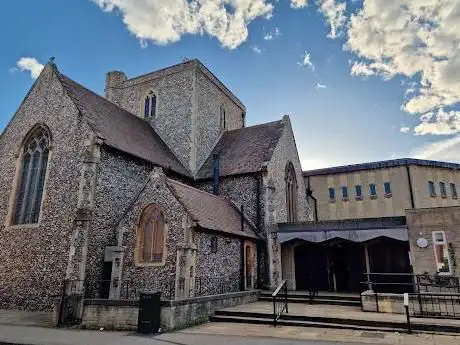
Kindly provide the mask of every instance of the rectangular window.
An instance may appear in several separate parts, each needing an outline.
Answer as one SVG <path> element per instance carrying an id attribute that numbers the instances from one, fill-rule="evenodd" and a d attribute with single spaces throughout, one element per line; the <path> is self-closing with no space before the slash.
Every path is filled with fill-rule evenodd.
<path id="1" fill-rule="evenodd" d="M 355 187 L 356 195 L 356 199 L 358 200 L 362 200 L 363 198 L 362 193 L 362 189 L 361 185 L 356 185 Z"/>
<path id="2" fill-rule="evenodd" d="M 428 181 L 428 183 L 429 193 L 431 197 L 436 197 L 436 193 L 435 186 L 433 181 Z"/>
<path id="3" fill-rule="evenodd" d="M 333 188 L 329 188 L 329 200 L 331 201 L 335 200 L 335 189 Z"/>
<path id="4" fill-rule="evenodd" d="M 445 232 L 443 231 L 435 231 L 432 233 L 433 239 L 433 245 L 435 254 L 436 268 L 438 273 L 447 275 L 452 273 L 450 260 L 448 247 Z"/>
<path id="5" fill-rule="evenodd" d="M 447 194 L 446 187 L 444 182 L 441 182 L 439 183 L 440 187 L 440 193 L 442 198 L 447 198 Z"/>
<path id="6" fill-rule="evenodd" d="M 348 200 L 348 188 L 345 186 L 340 187 L 342 188 L 342 199 L 344 200 Z"/>
<path id="7" fill-rule="evenodd" d="M 390 197 L 392 196 L 391 183 L 389 182 L 385 182 L 384 185 L 384 191 L 385 197 Z"/>
<path id="8" fill-rule="evenodd" d="M 458 198 L 457 194 L 456 185 L 454 183 L 450 183 L 451 192 L 452 196 L 453 199 L 457 199 Z"/>
<path id="9" fill-rule="evenodd" d="M 376 186 L 374 183 L 370 183 L 372 184 L 369 184 L 369 193 L 372 198 L 376 198 L 377 197 Z"/>

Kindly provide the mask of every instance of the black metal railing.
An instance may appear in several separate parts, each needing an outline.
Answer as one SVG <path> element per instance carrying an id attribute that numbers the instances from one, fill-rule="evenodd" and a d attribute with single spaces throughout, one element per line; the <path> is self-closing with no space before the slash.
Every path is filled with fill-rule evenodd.
<path id="1" fill-rule="evenodd" d="M 458 277 L 452 276 L 448 276 L 436 274 L 436 275 L 425 274 L 416 275 L 416 281 L 418 289 L 418 292 L 431 292 L 460 293 L 460 281 Z"/>
<path id="2" fill-rule="evenodd" d="M 272 295 L 273 303 L 273 324 L 276 328 L 277 323 L 283 312 L 288 313 L 288 297 L 287 280 L 283 280 L 278 286 Z"/>
<path id="3" fill-rule="evenodd" d="M 460 293 L 460 281 L 458 277 L 452 276 L 447 276 L 436 274 L 387 273 L 362 273 L 365 279 L 360 283 L 369 289 L 378 292 L 389 292 L 396 293 L 415 292 L 452 293 Z"/>
<path id="4" fill-rule="evenodd" d="M 365 287 L 376 292 L 383 292 L 400 293 L 404 293 L 409 291 L 413 292 L 417 291 L 416 288 L 416 284 L 415 275 L 411 273 L 363 273 L 364 281 L 359 282 Z"/>
<path id="5" fill-rule="evenodd" d="M 161 291 L 161 299 L 166 300 L 170 300 L 187 296 L 192 296 L 196 297 L 237 292 L 241 290 L 241 286 L 240 282 L 241 278 L 239 274 L 231 274 L 231 275 L 219 277 L 199 277 L 187 279 L 179 279 L 177 282 L 174 276 L 168 279 L 145 281 L 134 281 L 128 280 L 121 282 L 119 299 L 126 299 L 131 300 L 138 299 L 141 293 L 145 291 Z M 108 299 L 112 282 L 110 280 L 86 281 L 84 288 L 84 294 L 85 298 L 96 299 L 94 298 Z"/>
<path id="6" fill-rule="evenodd" d="M 409 294 L 409 312 L 411 316 L 433 318 L 447 318 L 460 319 L 460 293 L 431 293 L 421 292 L 419 293 L 413 293 Z"/>

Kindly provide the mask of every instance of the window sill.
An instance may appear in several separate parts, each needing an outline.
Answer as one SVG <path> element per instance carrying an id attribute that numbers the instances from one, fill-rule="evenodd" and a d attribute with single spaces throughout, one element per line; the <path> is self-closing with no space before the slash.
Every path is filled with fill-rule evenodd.
<path id="1" fill-rule="evenodd" d="M 342 201 L 346 202 L 350 200 L 349 199 L 348 197 L 344 197 L 343 199 L 342 197 Z"/>
<path id="2" fill-rule="evenodd" d="M 443 196 L 445 195 L 441 196 L 443 200 L 444 199 L 447 199 L 447 195 Z"/>
<path id="3" fill-rule="evenodd" d="M 355 200 L 360 201 L 364 200 L 363 199 L 363 197 L 361 196 L 359 196 L 355 198 Z"/>
<path id="4" fill-rule="evenodd" d="M 329 203 L 334 203 L 337 201 L 334 199 L 329 199 Z"/>
<path id="5" fill-rule="evenodd" d="M 139 262 L 135 263 L 135 267 L 158 267 L 165 266 L 165 261 L 161 261 L 163 262 Z"/>
<path id="6" fill-rule="evenodd" d="M 370 199 L 373 200 L 375 200 L 379 197 L 376 195 L 370 195 Z"/>
<path id="7" fill-rule="evenodd" d="M 432 194 L 430 195 L 432 198 L 436 198 L 436 194 Z"/>
<path id="8" fill-rule="evenodd" d="M 32 224 L 24 224 L 12 225 L 8 226 L 8 229 L 13 229 L 11 230 L 18 229 L 33 229 L 38 228 L 40 227 L 40 223 L 36 223 Z"/>
<path id="9" fill-rule="evenodd" d="M 387 193 L 383 196 L 386 198 L 391 198 L 392 197 L 392 193 Z"/>

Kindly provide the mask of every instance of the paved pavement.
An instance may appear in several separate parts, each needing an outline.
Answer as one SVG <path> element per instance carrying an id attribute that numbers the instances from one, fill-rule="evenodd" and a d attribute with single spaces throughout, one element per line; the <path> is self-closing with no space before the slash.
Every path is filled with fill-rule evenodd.
<path id="1" fill-rule="evenodd" d="M 414 335 L 372 332 L 310 328 L 288 327 L 276 327 L 261 325 L 256 325 L 217 323 L 208 323 L 196 327 L 187 329 L 174 333 L 170 333 L 153 336 L 143 336 L 135 333 L 44 328 L 40 327 L 24 326 L 0 325 L 0 345 L 9 344 L 36 345 L 169 345 L 209 345 L 213 344 L 226 345 L 301 345 L 312 345 L 389 344 L 394 345 L 398 344 L 409 345 L 460 345 L 460 335 L 456 336 L 433 335 L 423 334 Z"/>
<path id="2" fill-rule="evenodd" d="M 277 344 L 282 345 L 337 345 L 336 342 L 309 340 L 287 339 L 260 337 L 204 334 L 183 332 L 162 334 L 154 336 L 144 336 L 133 333 L 74 330 L 52 329 L 34 327 L 7 326 L 0 325 L 0 345 L 9 345 L 13 344 L 30 345 L 147 345 L 212 345 L 216 344 L 223 345 L 273 345 Z M 340 344 L 347 344 L 343 342 Z"/>
<path id="3" fill-rule="evenodd" d="M 313 305 L 301 303 L 289 303 L 289 315 L 294 315 L 314 317 L 323 317 L 358 320 L 389 322 L 399 322 L 406 323 L 406 316 L 403 314 L 381 313 L 373 312 L 363 312 L 360 307 L 346 306 L 322 305 Z M 255 303 L 244 304 L 227 308 L 221 310 L 225 311 L 250 312 L 273 314 L 273 304 L 270 302 L 253 302 Z M 414 324 L 445 325 L 460 327 L 460 320 L 456 319 L 415 318 L 413 316 L 410 321 Z"/>

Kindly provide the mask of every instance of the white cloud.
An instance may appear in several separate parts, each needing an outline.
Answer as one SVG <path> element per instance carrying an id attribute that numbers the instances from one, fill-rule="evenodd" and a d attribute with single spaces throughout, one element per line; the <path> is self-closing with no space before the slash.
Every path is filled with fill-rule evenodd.
<path id="1" fill-rule="evenodd" d="M 269 32 L 265 33 L 264 38 L 264 40 L 273 40 L 279 37 L 281 33 L 278 27 L 277 26 L 274 30 Z"/>
<path id="2" fill-rule="evenodd" d="M 403 133 L 408 133 L 411 129 L 412 128 L 405 126 L 403 126 L 400 128 L 400 132 Z"/>
<path id="3" fill-rule="evenodd" d="M 423 146 L 414 150 L 413 154 L 416 158 L 423 159 L 438 160 L 442 161 L 455 162 L 460 162 L 460 135 L 452 138 L 442 140 L 429 144 Z"/>
<path id="4" fill-rule="evenodd" d="M 296 63 L 300 66 L 305 66 L 309 67 L 312 71 L 315 71 L 315 67 L 311 60 L 310 55 L 311 54 L 307 52 L 309 51 L 305 51 L 305 52 L 302 56 L 301 55 L 302 61 Z"/>
<path id="5" fill-rule="evenodd" d="M 39 76 L 44 67 L 45 66 L 40 63 L 39 63 L 37 59 L 29 57 L 22 57 L 16 62 L 17 68 L 21 71 L 29 71 L 32 78 L 35 79 Z M 12 71 L 16 71 L 16 67 L 9 70 Z"/>
<path id="6" fill-rule="evenodd" d="M 291 0 L 291 7 L 296 9 L 306 7 L 308 4 L 308 0 Z"/>
<path id="7" fill-rule="evenodd" d="M 259 55 L 263 53 L 263 51 L 259 46 L 255 45 L 251 46 L 252 51 L 257 54 L 259 54 Z"/>
<path id="8" fill-rule="evenodd" d="M 347 20 L 346 13 L 346 2 L 338 2 L 338 3 L 334 0 L 318 0 L 317 3 L 319 10 L 323 15 L 328 23 L 330 27 L 330 32 L 328 35 L 329 38 L 334 38 L 338 37 L 341 33 L 341 31 Z"/>
<path id="9" fill-rule="evenodd" d="M 327 85 L 319 83 L 320 82 L 317 82 L 315 88 L 318 89 L 326 89 L 327 87 Z"/>
<path id="10" fill-rule="evenodd" d="M 346 49 L 356 54 L 357 59 L 351 67 L 351 74 L 365 76 L 377 75 L 387 79 L 403 76 L 407 80 L 402 111 L 420 116 L 420 124 L 414 128 L 415 133 L 420 135 L 429 134 L 445 135 L 460 133 L 460 56 L 460 2 L 455 0 L 375 0 L 373 1 L 364 1 L 360 10 L 351 15 L 347 29 Z"/>
<path id="11" fill-rule="evenodd" d="M 128 30 L 140 40 L 146 41 L 150 40 L 157 44 L 166 44 L 178 41 L 185 34 L 207 34 L 218 39 L 223 46 L 232 50 L 248 39 L 248 25 L 257 18 L 270 18 L 273 10 L 273 5 L 266 0 L 210 0 L 204 1 L 186 0 L 93 0 L 105 12 L 119 11 Z"/>

